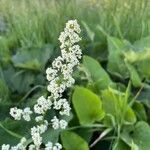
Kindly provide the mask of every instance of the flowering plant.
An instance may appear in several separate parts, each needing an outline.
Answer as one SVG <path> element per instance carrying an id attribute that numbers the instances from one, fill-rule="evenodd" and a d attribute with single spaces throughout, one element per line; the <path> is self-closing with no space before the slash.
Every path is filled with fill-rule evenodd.
<path id="1" fill-rule="evenodd" d="M 150 145 L 149 141 L 150 137 L 150 127 L 148 123 L 149 119 L 147 114 L 149 114 L 149 103 L 145 99 L 145 95 L 141 92 L 143 88 L 145 91 L 150 89 L 148 84 L 143 83 L 143 79 L 149 79 L 149 74 L 146 71 L 146 74 L 141 76 L 139 75 L 142 74 L 148 69 L 144 67 L 149 63 L 149 50 L 144 47 L 144 49 L 137 52 L 131 49 L 135 46 L 123 40 L 108 36 L 108 51 L 109 49 L 107 69 L 112 73 L 107 72 L 98 61 L 88 56 L 82 56 L 82 52 L 78 43 L 82 39 L 79 35 L 81 31 L 79 26 L 76 20 L 71 20 L 66 23 L 64 31 L 59 36 L 61 55 L 54 59 L 51 66 L 46 69 L 46 78 L 48 82 L 47 88 L 48 92 L 48 96 L 43 95 L 39 97 L 33 107 L 27 107 L 23 109 L 16 107 L 10 108 L 10 115 L 17 121 L 23 121 L 33 125 L 29 129 L 29 136 L 21 136 L 4 126 L 4 123 L 0 123 L 0 127 L 8 133 L 20 139 L 20 142 L 15 146 L 8 143 L 2 145 L 2 150 L 23 150 L 27 149 L 32 150 L 38 150 L 42 149 L 49 150 L 59 150 L 63 149 L 68 150 L 88 150 L 91 148 L 96 147 L 98 142 L 102 148 L 106 141 L 106 150 L 110 149 L 115 150 L 149 150 Z M 75 77 L 80 85 L 73 88 L 73 92 L 69 98 L 66 95 L 67 90 L 75 84 Z M 126 85 L 120 81 L 120 77 L 125 79 L 129 78 L 131 80 Z M 78 66 L 77 76 L 73 75 L 74 69 Z M 86 28 L 92 38 L 91 31 L 86 24 Z M 140 86 L 140 89 L 134 97 L 134 93 Z M 141 45 L 142 41 L 139 41 L 139 45 Z M 82 58 L 82 64 L 79 63 Z M 117 79 L 112 80 L 115 76 Z"/>
<path id="2" fill-rule="evenodd" d="M 30 150 L 36 149 L 40 149 L 41 145 L 43 144 L 42 141 L 42 134 L 46 132 L 50 126 L 54 129 L 56 130 L 60 129 L 64 129 L 67 127 L 68 123 L 65 119 L 60 119 L 64 116 L 70 116 L 70 111 L 71 109 L 69 101 L 65 98 L 63 97 L 63 93 L 66 89 L 71 87 L 75 82 L 74 78 L 72 76 L 73 71 L 76 66 L 79 65 L 79 61 L 82 57 L 82 53 L 79 45 L 77 44 L 81 39 L 79 36 L 80 31 L 81 33 L 80 27 L 77 22 L 77 20 L 71 20 L 66 23 L 66 26 L 64 30 L 61 34 L 60 33 L 59 40 L 61 44 L 60 46 L 61 52 L 61 56 L 59 56 L 52 62 L 52 66 L 46 69 L 46 77 L 49 83 L 47 87 L 47 89 L 50 93 L 50 95 L 46 98 L 43 96 L 39 97 L 36 104 L 34 106 L 34 110 L 32 111 L 30 107 L 27 107 L 23 109 L 23 110 L 16 107 L 10 109 L 10 114 L 15 120 L 19 120 L 23 119 L 26 121 L 31 121 L 31 115 L 35 114 L 35 120 L 37 124 L 37 125 L 32 127 L 30 132 L 31 132 L 32 141 L 33 143 L 28 146 Z M 2 150 L 22 150 L 26 149 L 27 144 L 27 140 L 24 136 L 20 142 L 20 143 L 15 146 L 11 146 L 7 144 L 2 145 Z M 49 140 L 45 145 L 45 150 L 58 150 L 62 149 L 62 145 L 59 143 L 53 143 Z M 46 120 L 45 115 L 50 112 L 47 111 L 51 109 L 53 109 L 57 111 L 57 115 L 53 116 L 54 117 L 50 120 Z"/>

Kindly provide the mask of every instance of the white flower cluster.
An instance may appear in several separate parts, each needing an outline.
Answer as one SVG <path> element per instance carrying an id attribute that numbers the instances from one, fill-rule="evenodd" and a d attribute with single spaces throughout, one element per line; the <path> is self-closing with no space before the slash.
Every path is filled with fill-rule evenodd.
<path id="1" fill-rule="evenodd" d="M 52 120 L 51 118 L 52 127 L 55 129 L 62 128 L 60 129 L 65 129 L 67 127 L 68 123 L 64 120 L 63 119 L 59 120 L 55 115 Z"/>
<path id="2" fill-rule="evenodd" d="M 41 143 L 42 145 L 42 139 L 41 134 L 45 132 L 48 128 L 48 122 L 45 120 L 43 124 L 41 124 L 36 127 L 35 126 L 32 128 L 31 129 L 31 134 L 33 142 L 37 150 L 38 148 L 39 150 Z"/>
<path id="3" fill-rule="evenodd" d="M 20 120 L 22 116 L 24 120 L 28 121 L 32 120 L 31 119 L 30 115 L 33 113 L 30 109 L 31 108 L 27 107 L 23 110 L 21 109 L 19 109 L 17 107 L 11 108 L 10 111 L 10 115 L 16 120 Z"/>
<path id="4" fill-rule="evenodd" d="M 52 142 L 48 142 L 45 146 L 46 146 L 45 150 L 61 150 L 62 149 L 62 145 L 59 143 L 55 143 L 54 146 Z"/>
<path id="5" fill-rule="evenodd" d="M 46 99 L 43 97 L 45 96 L 42 96 L 37 100 L 37 104 L 34 105 L 34 112 L 38 114 L 43 114 L 49 109 L 51 109 L 52 102 L 50 101 L 52 100 Z"/>
<path id="6" fill-rule="evenodd" d="M 3 144 L 2 146 L 2 150 L 26 150 L 26 142 L 27 142 L 26 138 L 23 137 L 20 141 L 20 143 L 19 143 L 15 146 L 10 147 L 10 145 L 8 144 Z"/>
<path id="7" fill-rule="evenodd" d="M 57 111 L 60 116 L 69 116 L 71 108 L 69 103 L 67 99 L 63 98 L 63 92 L 68 88 L 72 86 L 75 82 L 74 78 L 72 76 L 75 65 L 76 67 L 79 63 L 79 59 L 83 58 L 82 57 L 82 53 L 79 45 L 76 44 L 82 39 L 79 36 L 80 31 L 81 33 L 80 27 L 77 22 L 77 20 L 71 20 L 66 23 L 66 26 L 63 32 L 62 31 L 59 37 L 59 40 L 61 44 L 60 48 L 61 50 L 61 56 L 59 56 L 52 62 L 52 66 L 46 69 L 46 77 L 49 82 L 47 89 L 51 94 L 51 95 L 46 98 L 42 96 L 38 99 L 36 104 L 34 105 L 34 113 L 39 116 L 35 116 L 35 120 L 38 124 L 38 125 L 31 128 L 31 135 L 33 143 L 33 144 L 29 145 L 29 150 L 36 150 L 40 149 L 41 144 L 43 144 L 42 134 L 47 131 L 49 124 L 54 129 L 64 129 L 67 127 L 68 123 L 67 121 L 63 119 L 59 119 L 59 116 L 55 116 L 48 122 L 44 117 L 48 110 L 53 109 Z M 30 116 L 33 112 L 31 111 L 29 107 L 28 107 L 23 110 L 16 107 L 10 109 L 10 113 L 12 117 L 16 120 L 19 120 L 23 118 L 24 120 L 28 121 L 32 120 Z M 2 150 L 24 150 L 24 146 L 23 148 L 24 143 L 21 142 L 14 148 L 9 145 L 2 144 Z M 62 149 L 62 145 L 58 143 L 53 144 L 49 141 L 45 146 L 45 150 L 58 150 Z"/>

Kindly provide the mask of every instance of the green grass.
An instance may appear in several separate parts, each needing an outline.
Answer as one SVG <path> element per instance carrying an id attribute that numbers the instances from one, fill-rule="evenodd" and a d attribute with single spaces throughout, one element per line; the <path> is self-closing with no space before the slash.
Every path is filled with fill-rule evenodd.
<path id="1" fill-rule="evenodd" d="M 0 0 L 0 9 L 1 15 L 7 23 L 8 27 L 8 31 L 7 34 L 2 35 L 3 40 L 8 47 L 9 48 L 21 47 L 36 46 L 40 46 L 45 43 L 52 42 L 56 43 L 58 35 L 67 19 L 71 19 L 78 18 L 79 22 L 84 21 L 89 26 L 91 30 L 95 32 L 97 36 L 101 38 L 101 33 L 97 30 L 97 26 L 101 26 L 108 34 L 116 36 L 121 36 L 132 41 L 138 39 L 142 36 L 147 36 L 150 32 L 150 25 L 148 17 L 150 17 L 148 9 L 149 7 L 148 0 L 112 0 L 75 0 L 64 0 L 60 1 L 56 0 L 42 0 L 44 1 L 36 0 L 24 0 L 20 1 L 16 0 Z"/>

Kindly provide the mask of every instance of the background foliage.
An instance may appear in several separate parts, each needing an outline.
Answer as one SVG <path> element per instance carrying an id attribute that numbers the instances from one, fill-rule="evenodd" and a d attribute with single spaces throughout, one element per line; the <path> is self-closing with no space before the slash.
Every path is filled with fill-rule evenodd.
<path id="1" fill-rule="evenodd" d="M 69 91 L 67 97 L 71 100 L 73 109 L 73 116 L 69 126 L 71 131 L 66 131 L 62 132 L 60 138 L 66 150 L 76 149 L 75 145 L 81 145 L 80 149 L 87 150 L 90 144 L 97 139 L 99 134 L 104 135 L 100 141 L 93 149 L 100 149 L 129 150 L 129 149 L 136 150 L 138 146 L 140 150 L 149 150 L 150 130 L 149 124 L 150 120 L 149 116 L 150 114 L 150 71 L 149 67 L 150 61 L 150 1 L 148 0 L 91 0 L 32 0 L 0 0 L 0 138 L 0 144 L 6 143 L 15 144 L 22 135 L 29 136 L 26 132 L 32 124 L 25 125 L 11 119 L 9 115 L 9 108 L 15 106 L 23 107 L 26 106 L 32 106 L 40 95 L 47 94 L 46 90 L 45 69 L 59 53 L 59 46 L 58 39 L 59 33 L 63 28 L 66 21 L 70 19 L 77 19 L 81 26 L 82 30 L 82 40 L 81 45 L 84 55 L 82 63 L 79 69 L 74 75 L 78 86 Z M 57 141 L 59 134 L 51 130 L 44 136 L 45 140 Z"/>

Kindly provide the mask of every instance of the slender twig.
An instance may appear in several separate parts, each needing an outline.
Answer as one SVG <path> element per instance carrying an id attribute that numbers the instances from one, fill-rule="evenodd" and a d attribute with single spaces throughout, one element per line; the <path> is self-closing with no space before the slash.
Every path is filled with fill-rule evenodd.
<path id="1" fill-rule="evenodd" d="M 131 106 L 133 103 L 137 98 L 141 92 L 144 87 L 144 82 L 135 96 L 132 100 L 129 105 Z"/>
<path id="2" fill-rule="evenodd" d="M 67 130 L 73 130 L 83 128 L 101 128 L 106 127 L 104 125 L 100 124 L 95 124 L 93 125 L 80 126 L 77 126 L 68 128 Z"/>
<path id="3" fill-rule="evenodd" d="M 35 86 L 31 89 L 31 90 L 26 93 L 24 97 L 20 100 L 20 102 L 24 101 L 33 91 L 39 88 L 43 88 L 45 87 L 41 85 L 37 85 Z"/>
<path id="4" fill-rule="evenodd" d="M 100 140 L 112 130 L 112 128 L 107 128 L 109 129 L 104 130 L 104 132 L 102 132 L 99 136 L 90 146 L 90 148 L 94 147 Z"/>

